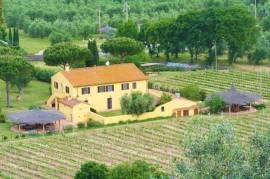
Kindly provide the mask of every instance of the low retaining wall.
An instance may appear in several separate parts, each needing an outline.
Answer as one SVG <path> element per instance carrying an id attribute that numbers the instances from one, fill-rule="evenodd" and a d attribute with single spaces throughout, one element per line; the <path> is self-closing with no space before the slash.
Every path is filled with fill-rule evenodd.
<path id="1" fill-rule="evenodd" d="M 174 115 L 175 109 L 184 108 L 188 107 L 189 112 L 190 111 L 189 115 L 192 116 L 194 115 L 194 110 L 195 108 L 198 109 L 197 105 L 193 105 L 197 103 L 192 103 L 187 105 L 183 105 L 186 102 L 191 102 L 183 99 L 174 99 L 174 100 L 158 107 L 153 111 L 151 112 L 144 113 L 138 116 L 136 115 L 122 115 L 109 117 L 105 117 L 95 113 L 91 112 L 90 112 L 89 116 L 91 119 L 101 123 L 105 125 L 110 124 L 118 123 L 122 121 L 128 121 L 143 120 L 161 117 L 169 117 Z M 179 105 L 181 104 L 184 106 Z"/>

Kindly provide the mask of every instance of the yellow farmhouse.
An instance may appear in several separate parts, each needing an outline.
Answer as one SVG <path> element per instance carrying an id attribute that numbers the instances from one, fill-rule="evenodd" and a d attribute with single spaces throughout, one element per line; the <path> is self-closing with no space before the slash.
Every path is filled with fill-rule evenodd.
<path id="1" fill-rule="evenodd" d="M 47 102 L 47 106 L 58 110 L 65 114 L 67 120 L 73 123 L 85 122 L 90 118 L 105 123 L 119 122 L 122 118 L 125 120 L 131 120 L 125 118 L 133 118 L 130 116 L 118 116 L 118 120 L 114 119 L 110 119 L 110 121 L 106 121 L 105 117 L 97 115 L 95 112 L 100 112 L 117 110 L 121 110 L 120 99 L 124 94 L 127 94 L 137 91 L 144 93 L 148 93 L 148 77 L 133 64 L 130 63 L 126 64 L 120 64 L 104 66 L 93 67 L 73 69 L 71 71 L 68 67 L 65 71 L 59 72 L 51 78 L 51 88 L 52 94 Z M 193 102 L 189 101 L 188 102 L 177 99 L 166 106 L 170 105 L 171 110 L 164 113 L 164 106 L 156 109 L 153 114 L 144 116 L 155 117 L 161 117 L 166 114 L 169 115 L 181 115 L 177 109 L 178 106 L 183 108 L 183 104 L 189 104 L 184 108 L 192 108 L 192 112 L 182 111 L 183 115 L 194 115 L 197 111 L 197 104 Z"/>

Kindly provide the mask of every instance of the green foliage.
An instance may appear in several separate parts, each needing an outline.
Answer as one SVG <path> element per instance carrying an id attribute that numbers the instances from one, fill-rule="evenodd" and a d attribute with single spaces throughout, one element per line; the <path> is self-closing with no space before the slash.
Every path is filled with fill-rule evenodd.
<path id="1" fill-rule="evenodd" d="M 163 93 L 160 99 L 160 105 L 165 104 L 171 101 L 172 100 L 172 96 L 170 94 L 164 93 Z"/>
<path id="2" fill-rule="evenodd" d="M 90 118 L 87 122 L 87 128 L 94 128 L 101 127 L 104 125 L 100 123 L 91 119 Z"/>
<path id="3" fill-rule="evenodd" d="M 145 94 L 143 94 L 139 92 L 134 92 L 129 95 L 128 94 L 124 95 L 121 99 L 121 109 L 123 114 L 130 114 L 139 115 L 143 113 L 153 111 L 155 107 L 154 102 L 154 97 L 151 95 L 147 93 Z"/>
<path id="4" fill-rule="evenodd" d="M 144 47 L 143 43 L 136 41 L 136 40 L 124 37 L 119 37 L 109 40 L 108 40 L 101 45 L 101 49 L 106 53 L 110 53 L 113 55 L 118 56 L 122 59 L 119 61 L 124 62 L 126 56 L 134 55 L 139 53 L 143 51 Z"/>
<path id="5" fill-rule="evenodd" d="M 95 162 L 89 162 L 84 164 L 83 164 L 80 169 L 76 174 L 74 178 L 77 179 L 108 179 L 109 177 L 109 170 L 106 165 L 102 164 L 99 164 Z"/>
<path id="6" fill-rule="evenodd" d="M 53 31 L 49 36 L 50 41 L 52 45 L 63 42 L 71 42 L 72 38 L 70 35 L 70 34 L 67 33 L 62 31 Z"/>
<path id="7" fill-rule="evenodd" d="M 241 145 L 238 144 L 231 126 L 225 122 L 221 124 L 211 126 L 209 132 L 206 134 L 198 133 L 198 129 L 193 129 L 197 131 L 197 134 L 195 138 L 190 136 L 190 139 L 186 143 L 186 157 L 190 160 L 186 161 L 181 161 L 177 162 L 177 171 L 179 175 L 183 178 L 246 178 L 248 171 L 248 165 L 247 165 L 244 151 Z"/>
<path id="8" fill-rule="evenodd" d="M 0 110 L 0 124 L 3 123 L 7 122 L 6 121 L 6 117 L 5 114 L 3 114 Z"/>
<path id="9" fill-rule="evenodd" d="M 50 83 L 51 82 L 51 78 L 56 72 L 52 70 L 43 69 L 39 68 L 35 68 L 34 71 L 34 78 L 39 81 Z"/>
<path id="10" fill-rule="evenodd" d="M 27 31 L 31 37 L 45 37 L 49 36 L 52 30 L 50 23 L 49 23 L 45 21 L 40 19 L 36 19 L 36 20 L 32 22 L 29 26 L 28 31 Z"/>
<path id="11" fill-rule="evenodd" d="M 18 89 L 21 95 L 23 93 L 23 89 L 30 83 L 33 78 L 34 72 L 34 68 L 30 63 L 26 63 L 24 67 L 24 70 L 22 71 L 20 71 L 20 75 L 18 76 L 17 77 L 12 83 L 12 84 L 16 84 L 15 85 Z"/>
<path id="12" fill-rule="evenodd" d="M 86 64 L 87 66 L 98 65 L 99 63 L 99 54 L 96 42 L 96 40 L 89 40 L 88 43 L 88 48 L 92 54 L 93 56 L 93 60 L 91 61 L 87 61 L 90 62 Z"/>
<path id="13" fill-rule="evenodd" d="M 119 26 L 118 30 L 116 34 L 117 37 L 126 37 L 134 39 L 137 39 L 138 35 L 138 30 L 136 25 L 133 21 L 129 21 Z"/>
<path id="14" fill-rule="evenodd" d="M 91 53 L 88 49 L 79 47 L 79 46 L 71 44 L 72 43 L 59 43 L 46 49 L 44 53 L 44 60 L 47 65 L 52 66 L 61 66 L 65 69 L 66 65 L 70 65 L 72 67 L 85 66 L 86 61 L 92 60 L 93 57 Z"/>
<path id="15" fill-rule="evenodd" d="M 77 124 L 78 129 L 82 129 L 86 127 L 86 124 L 83 122 L 81 122 Z"/>
<path id="16" fill-rule="evenodd" d="M 250 52 L 248 56 L 248 59 L 251 64 L 259 65 L 261 61 L 267 58 L 268 56 L 268 50 L 266 48 L 262 47 L 257 47 L 254 51 Z"/>
<path id="17" fill-rule="evenodd" d="M 157 167 L 146 162 L 141 160 L 138 160 L 131 163 L 124 163 L 117 166 L 113 168 L 112 169 L 110 173 L 110 179 L 145 179 L 149 178 L 162 179 L 169 179 L 168 175 L 160 171 Z"/>
<path id="18" fill-rule="evenodd" d="M 260 110 L 265 109 L 266 108 L 266 104 L 262 103 L 263 104 L 254 104 L 252 105 L 255 109 Z"/>
<path id="19" fill-rule="evenodd" d="M 72 125 L 66 125 L 64 128 L 64 132 L 70 133 L 68 132 L 73 132 L 74 128 L 74 126 Z"/>
<path id="20" fill-rule="evenodd" d="M 218 113 L 222 111 L 224 109 L 225 105 L 223 98 L 219 96 L 212 96 L 210 100 L 206 101 L 206 104 L 209 108 L 211 113 Z"/>
<path id="21" fill-rule="evenodd" d="M 6 86 L 7 102 L 7 107 L 10 107 L 10 84 L 13 83 L 27 84 L 29 81 L 29 79 L 25 80 L 26 79 L 22 79 L 21 75 L 23 75 L 31 70 L 31 66 L 24 58 L 20 56 L 4 55 L 2 56 L 0 56 L 0 79 L 1 79 L 6 82 Z"/>
<path id="22" fill-rule="evenodd" d="M 188 99 L 196 101 L 201 101 L 205 98 L 205 94 L 204 91 L 200 90 L 198 86 L 194 85 L 190 85 L 188 86 L 187 86 L 180 90 L 182 96 Z"/>

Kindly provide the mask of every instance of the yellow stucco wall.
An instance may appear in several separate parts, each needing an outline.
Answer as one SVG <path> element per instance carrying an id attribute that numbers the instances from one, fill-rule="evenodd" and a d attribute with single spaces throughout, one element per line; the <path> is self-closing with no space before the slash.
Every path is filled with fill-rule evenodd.
<path id="1" fill-rule="evenodd" d="M 90 110 L 90 106 L 86 104 L 82 103 L 78 105 L 72 107 L 65 105 L 61 103 L 59 103 L 59 108 L 58 110 L 62 112 L 66 117 L 67 122 L 68 121 L 76 124 L 80 122 L 86 122 L 88 121 L 90 117 L 89 114 Z"/>
<path id="2" fill-rule="evenodd" d="M 99 112 L 105 111 L 109 110 L 107 108 L 107 100 L 108 98 L 112 98 L 112 109 L 110 110 L 118 110 L 121 108 L 120 103 L 120 99 L 123 95 L 127 93 L 128 94 L 135 91 L 139 91 L 143 93 L 149 92 L 148 91 L 148 84 L 147 80 L 141 81 L 134 81 L 137 85 L 137 89 L 132 89 L 132 83 L 134 82 L 127 82 L 125 83 L 129 83 L 129 90 L 122 90 L 121 88 L 121 84 L 123 83 L 118 83 L 114 84 L 114 91 L 112 92 L 106 92 L 98 93 L 98 86 L 83 86 L 86 87 L 90 87 L 90 94 L 84 95 L 82 93 L 82 88 L 84 87 L 73 88 L 73 87 L 65 77 L 60 72 L 53 76 L 51 81 L 52 95 L 55 95 L 55 93 L 60 93 L 64 94 L 73 98 L 76 98 L 81 101 L 88 101 L 88 104 L 93 108 Z M 58 82 L 58 89 L 55 89 L 54 84 L 54 82 Z M 66 93 L 65 88 L 69 86 L 69 94 Z M 108 85 L 113 85 L 111 84 L 105 84 Z"/>
<path id="3" fill-rule="evenodd" d="M 118 123 L 121 121 L 125 121 L 144 120 L 153 118 L 164 117 L 169 117 L 174 115 L 176 109 L 184 109 L 189 111 L 189 116 L 194 116 L 194 109 L 198 109 L 198 107 L 196 103 L 185 99 L 183 98 L 179 99 L 173 99 L 172 101 L 158 107 L 153 111 L 152 112 L 148 112 L 138 116 L 134 115 L 124 115 L 109 117 L 104 117 L 94 113 L 90 112 L 89 117 L 92 119 L 104 124 L 105 125 L 109 124 Z M 164 111 L 162 111 L 162 108 L 164 108 Z"/>

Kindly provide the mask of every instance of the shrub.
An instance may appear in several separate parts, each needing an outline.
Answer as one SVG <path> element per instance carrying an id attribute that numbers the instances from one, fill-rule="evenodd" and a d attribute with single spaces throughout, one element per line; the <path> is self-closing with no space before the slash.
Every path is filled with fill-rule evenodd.
<path id="1" fill-rule="evenodd" d="M 3 140 L 5 141 L 9 138 L 7 136 L 3 136 Z"/>
<path id="2" fill-rule="evenodd" d="M 59 31 L 54 31 L 50 34 L 49 38 L 52 45 L 63 42 L 70 42 L 72 40 L 71 35 L 65 32 Z"/>
<path id="3" fill-rule="evenodd" d="M 109 170 L 106 165 L 102 164 L 99 164 L 95 162 L 90 162 L 86 163 L 82 165 L 80 169 L 76 174 L 74 178 L 77 179 L 105 179 L 109 178 Z"/>
<path id="4" fill-rule="evenodd" d="M 21 136 L 17 135 L 16 134 L 15 139 L 19 139 L 19 137 Z"/>
<path id="5" fill-rule="evenodd" d="M 131 163 L 128 163 L 128 162 L 118 165 L 115 167 L 111 169 L 110 175 L 110 179 L 128 179 L 126 178 L 135 179 L 141 179 L 154 178 L 158 178 L 169 179 L 168 175 L 159 170 L 157 167 L 144 161 L 139 160 Z"/>
<path id="6" fill-rule="evenodd" d="M 100 123 L 91 119 L 89 119 L 87 123 L 87 127 L 90 128 L 100 127 L 104 125 Z"/>
<path id="7" fill-rule="evenodd" d="M 73 132 L 74 126 L 72 125 L 68 125 L 64 127 L 64 132 Z"/>
<path id="8" fill-rule="evenodd" d="M 84 122 L 81 122 L 77 124 L 77 127 L 80 129 L 82 129 L 86 127 Z"/>
<path id="9" fill-rule="evenodd" d="M 30 110 L 37 109 L 41 109 L 41 107 L 40 106 L 32 105 L 27 108 Z"/>
<path id="10" fill-rule="evenodd" d="M 46 82 L 50 83 L 51 82 L 51 78 L 55 73 L 55 71 L 51 70 L 50 70 L 35 68 L 34 73 L 34 77 L 39 81 Z"/>
<path id="11" fill-rule="evenodd" d="M 171 101 L 172 99 L 171 95 L 167 94 L 168 93 L 163 93 L 160 99 L 160 105 L 165 104 Z"/>
<path id="12" fill-rule="evenodd" d="M 121 99 L 121 105 L 122 113 L 125 114 L 132 114 L 139 115 L 143 113 L 153 111 L 155 107 L 154 102 L 154 97 L 151 95 L 147 93 L 145 94 L 143 94 L 139 92 L 134 92 L 129 95 L 124 95 Z"/>
<path id="13" fill-rule="evenodd" d="M 94 113 L 98 113 L 97 112 L 94 108 L 90 108 L 90 111 Z"/>
<path id="14" fill-rule="evenodd" d="M 6 116 L 4 114 L 0 113 L 0 123 L 5 123 L 6 121 Z"/>
<path id="15" fill-rule="evenodd" d="M 261 104 L 254 104 L 252 105 L 255 109 L 260 110 L 267 108 L 265 107 L 267 106 L 263 103 Z"/>
<path id="16" fill-rule="evenodd" d="M 225 107 L 225 104 L 223 98 L 219 96 L 213 96 L 211 99 L 206 102 L 206 107 L 207 105 L 210 109 L 210 112 L 214 113 L 218 113 L 222 111 Z"/>
<path id="17" fill-rule="evenodd" d="M 203 90 L 200 90 L 198 86 L 194 85 L 190 85 L 186 87 L 181 90 L 180 91 L 182 96 L 186 98 L 191 100 L 198 101 L 203 100 L 201 99 L 205 98 L 205 94 L 206 96 L 205 92 L 201 91 Z"/>

